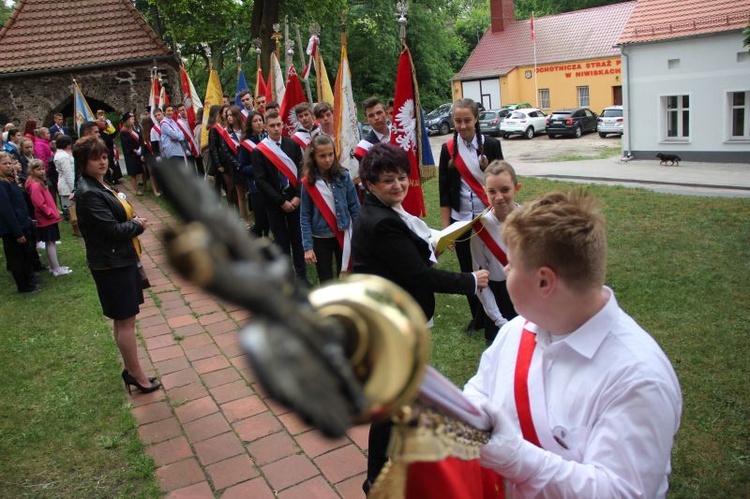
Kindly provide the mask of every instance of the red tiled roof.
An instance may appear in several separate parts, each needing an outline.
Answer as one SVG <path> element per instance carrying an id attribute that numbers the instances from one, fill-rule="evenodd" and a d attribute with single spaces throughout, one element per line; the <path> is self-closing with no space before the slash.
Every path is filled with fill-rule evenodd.
<path id="1" fill-rule="evenodd" d="M 750 0 L 639 0 L 619 39 L 618 44 L 636 43 L 663 40 L 742 29 L 750 24 Z"/>
<path id="2" fill-rule="evenodd" d="M 0 60 L 0 74 L 17 73 L 40 70 L 51 70 L 103 64 L 108 64 L 168 55 L 171 51 L 154 32 L 129 0 L 21 0 L 0 32 L 0 45 L 2 53 Z"/>
<path id="3" fill-rule="evenodd" d="M 545 64 L 605 57 L 619 56 L 620 50 L 614 46 L 622 30 L 637 2 L 633 1 L 536 18 L 535 23 L 537 64 Z M 504 31 L 493 33 L 489 28 L 460 71 L 454 78 L 459 80 L 463 80 L 504 75 L 517 66 L 530 65 L 534 63 L 534 49 L 530 35 L 530 20 L 523 20 L 507 25 Z"/>

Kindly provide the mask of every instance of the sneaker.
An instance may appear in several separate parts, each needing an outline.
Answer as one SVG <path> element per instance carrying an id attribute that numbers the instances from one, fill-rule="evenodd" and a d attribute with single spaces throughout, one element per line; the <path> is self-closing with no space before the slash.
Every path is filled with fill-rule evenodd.
<path id="1" fill-rule="evenodd" d="M 69 274 L 73 272 L 71 268 L 65 267 L 60 267 L 57 271 L 53 270 L 50 270 L 50 273 L 55 277 L 56 277 Z"/>
<path id="2" fill-rule="evenodd" d="M 61 240 L 57 240 L 56 242 L 55 240 L 55 245 L 59 245 L 63 242 Z"/>
<path id="3" fill-rule="evenodd" d="M 19 291 L 20 294 L 33 294 L 38 292 L 41 290 L 41 286 L 37 285 L 33 285 L 33 286 L 27 288 Z"/>

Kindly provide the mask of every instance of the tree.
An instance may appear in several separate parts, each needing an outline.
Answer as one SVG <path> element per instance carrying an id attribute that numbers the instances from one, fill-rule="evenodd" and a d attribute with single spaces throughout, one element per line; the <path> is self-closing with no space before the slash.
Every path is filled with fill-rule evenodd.
<path id="1" fill-rule="evenodd" d="M 7 1 L 0 0 L 0 27 L 2 27 L 9 17 L 15 7 L 15 0 L 11 0 Z"/>

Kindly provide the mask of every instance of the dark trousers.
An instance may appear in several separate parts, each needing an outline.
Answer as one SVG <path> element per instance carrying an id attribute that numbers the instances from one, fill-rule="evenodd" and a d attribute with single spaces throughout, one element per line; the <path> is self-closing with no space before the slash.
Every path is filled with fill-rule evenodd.
<path id="1" fill-rule="evenodd" d="M 509 321 L 518 315 L 510 298 L 507 288 L 506 281 L 489 281 L 489 289 L 492 293 L 498 306 L 499 310 L 503 317 Z M 480 302 L 481 313 L 483 314 L 485 338 L 489 345 L 493 342 L 498 332 L 498 328 L 486 315 Z M 484 290 L 486 293 L 488 290 Z"/>
<path id="2" fill-rule="evenodd" d="M 316 267 L 319 283 L 331 280 L 334 278 L 333 266 L 335 261 L 336 271 L 336 276 L 341 272 L 342 250 L 336 237 L 318 238 L 313 236 L 313 249 L 317 260 Z"/>
<path id="3" fill-rule="evenodd" d="M 297 278 L 306 283 L 307 283 L 306 268 L 305 266 L 300 224 L 300 213 L 298 208 L 289 213 L 284 212 L 280 206 L 270 205 L 266 204 L 266 211 L 275 242 L 286 254 L 291 256 Z"/>
<path id="4" fill-rule="evenodd" d="M 202 179 L 205 175 L 205 170 L 202 156 L 198 156 L 193 158 L 197 175 Z"/>
<path id="5" fill-rule="evenodd" d="M 370 427 L 370 431 L 368 437 L 367 477 L 368 484 L 363 485 L 363 488 L 368 489 L 368 485 L 374 483 L 388 459 L 387 450 L 391 434 L 393 423 L 389 421 L 383 422 L 373 422 Z"/>
<path id="6" fill-rule="evenodd" d="M 254 224 L 252 228 L 252 233 L 258 237 L 268 237 L 270 231 L 270 227 L 266 210 L 266 206 L 260 193 L 250 193 L 249 196 L 250 209 L 253 213 L 254 217 Z"/>
<path id="7" fill-rule="evenodd" d="M 4 235 L 3 240 L 4 253 L 6 258 L 7 269 L 11 272 L 19 292 L 26 291 L 33 287 L 32 280 L 34 276 L 34 255 L 36 255 L 36 250 L 31 239 L 27 236 L 25 244 L 18 243 L 16 237 L 12 235 Z"/>
<path id="8" fill-rule="evenodd" d="M 470 246 L 470 238 L 472 233 L 470 229 L 460 236 L 455 244 L 455 250 L 461 272 L 472 272 L 473 270 Z M 483 308 L 477 297 L 473 295 L 466 295 L 472 319 L 476 328 L 482 327 Z M 456 222 L 452 218 L 451 223 Z"/>

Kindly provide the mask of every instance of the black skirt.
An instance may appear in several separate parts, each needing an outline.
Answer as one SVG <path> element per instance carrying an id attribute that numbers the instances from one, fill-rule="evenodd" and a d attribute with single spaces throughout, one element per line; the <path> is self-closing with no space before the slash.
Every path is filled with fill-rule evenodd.
<path id="1" fill-rule="evenodd" d="M 99 298 L 104 315 L 110 319 L 121 320 L 136 316 L 140 310 L 139 305 L 144 302 L 141 278 L 136 264 L 126 267 L 102 270 L 90 270 L 96 285 Z"/>
<path id="2" fill-rule="evenodd" d="M 37 241 L 48 243 L 53 243 L 56 241 L 60 240 L 60 235 L 59 228 L 57 223 L 41 228 L 36 228 L 36 233 Z"/>

